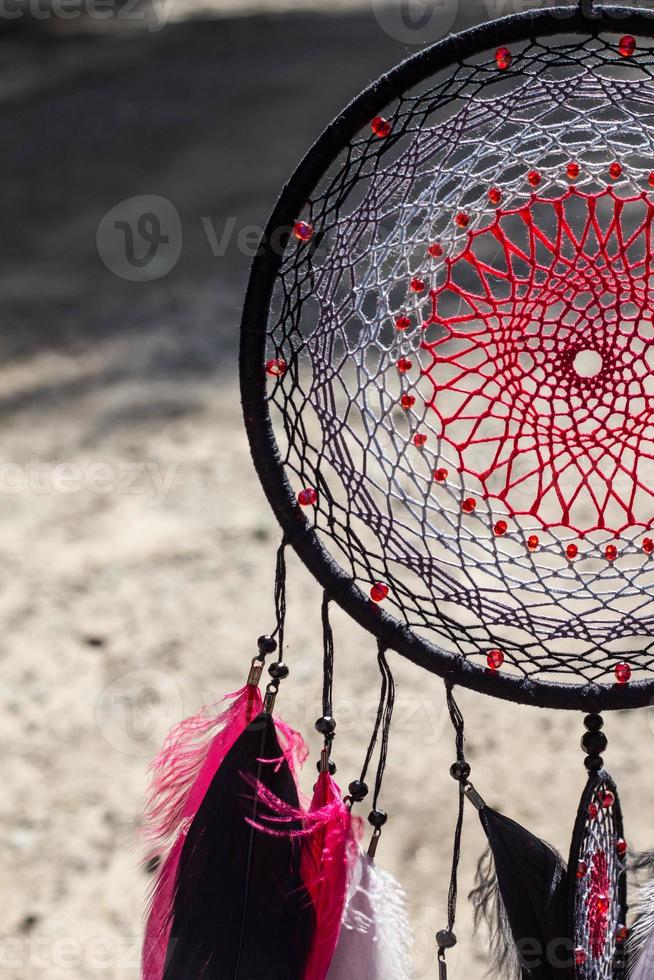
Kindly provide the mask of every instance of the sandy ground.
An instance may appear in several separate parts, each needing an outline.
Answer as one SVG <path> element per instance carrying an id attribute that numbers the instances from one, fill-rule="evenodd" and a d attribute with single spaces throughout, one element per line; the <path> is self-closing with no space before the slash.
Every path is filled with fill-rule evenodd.
<path id="1" fill-rule="evenodd" d="M 2 672 L 0 686 L 3 789 L 0 800 L 1 975 L 9 980 L 136 979 L 146 875 L 136 843 L 147 766 L 170 724 L 243 681 L 258 633 L 271 629 L 273 556 L 279 535 L 253 471 L 241 423 L 235 372 L 239 310 L 249 259 L 237 241 L 240 229 L 263 222 L 280 184 L 319 129 L 360 86 L 399 59 L 405 48 L 368 14 L 333 17 L 303 15 L 170 24 L 165 31 L 107 37 L 62 37 L 56 44 L 20 29 L 3 39 L 0 81 L 2 170 L 0 419 L 3 427 L 0 463 Z M 416 932 L 416 978 L 435 976 L 433 933 L 443 925 L 457 790 L 448 773 L 454 750 L 440 682 L 394 657 L 399 697 L 383 803 L 391 816 L 378 856 L 408 889 Z M 474 781 L 488 799 L 566 852 L 584 771 L 578 744 L 582 718 L 505 705 L 462 692 Z M 143 194 L 164 195 L 181 215 L 185 242 L 175 270 L 155 283 L 128 282 L 112 274 L 97 256 L 96 231 L 104 214 L 125 198 Z M 344 783 L 358 771 L 378 690 L 373 640 L 336 613 L 337 760 Z M 319 592 L 297 561 L 290 558 L 288 660 L 293 673 L 280 698 L 280 712 L 305 731 L 316 754 L 320 658 Z M 651 844 L 652 789 L 648 777 L 654 717 L 643 711 L 609 718 L 609 764 L 622 787 L 629 838 L 638 846 Z M 473 938 L 467 895 L 483 840 L 473 810 L 468 815 L 462 864 L 458 946 L 451 958 L 453 978 L 475 980 L 485 974 L 484 936 Z M 233 224 L 223 256 L 212 255 L 203 218 L 220 234 Z"/>

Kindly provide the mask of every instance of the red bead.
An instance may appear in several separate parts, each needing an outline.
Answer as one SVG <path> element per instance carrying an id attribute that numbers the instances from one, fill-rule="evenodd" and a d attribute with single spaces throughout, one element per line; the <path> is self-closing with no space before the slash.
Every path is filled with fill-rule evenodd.
<path id="1" fill-rule="evenodd" d="M 400 373 L 405 373 L 412 368 L 412 361 L 403 357 L 397 360 L 397 368 Z"/>
<path id="2" fill-rule="evenodd" d="M 454 220 L 456 225 L 461 228 L 466 228 L 469 224 L 469 215 L 464 212 L 459 212 L 456 216 Z"/>
<path id="3" fill-rule="evenodd" d="M 632 674 L 632 668 L 627 662 L 620 662 L 615 667 L 614 671 L 618 684 L 626 684 L 630 681 Z"/>
<path id="4" fill-rule="evenodd" d="M 588 864 L 584 861 L 580 861 L 577 868 L 576 877 L 579 879 L 585 877 L 588 871 Z"/>
<path id="5" fill-rule="evenodd" d="M 310 487 L 299 492 L 297 496 L 298 502 L 301 506 L 311 506 L 317 503 L 318 496 L 316 490 Z"/>
<path id="6" fill-rule="evenodd" d="M 569 543 L 566 548 L 566 555 L 568 559 L 572 560 L 576 558 L 578 554 L 578 547 L 573 543 Z"/>
<path id="7" fill-rule="evenodd" d="M 624 57 L 631 57 L 634 53 L 636 49 L 636 41 L 634 37 L 630 35 L 625 35 L 620 40 L 618 49 L 620 54 Z"/>
<path id="8" fill-rule="evenodd" d="M 615 802 L 615 796 L 611 791 L 607 790 L 603 794 L 601 799 L 602 807 L 606 809 L 612 807 Z"/>
<path id="9" fill-rule="evenodd" d="M 472 497 L 468 497 L 463 500 L 461 507 L 464 512 L 469 514 L 474 512 L 476 508 L 477 504 L 476 499 Z"/>
<path id="10" fill-rule="evenodd" d="M 314 231 L 313 227 L 305 221 L 299 221 L 295 223 L 293 231 L 296 238 L 303 242 L 308 242 L 312 238 Z"/>
<path id="11" fill-rule="evenodd" d="M 612 561 L 616 558 L 618 553 L 616 545 L 607 545 L 605 549 L 605 556 L 607 560 Z"/>
<path id="12" fill-rule="evenodd" d="M 642 545 L 642 549 L 645 554 L 651 554 L 654 550 L 654 539 L 647 537 L 643 539 Z"/>
<path id="13" fill-rule="evenodd" d="M 627 842 L 623 838 L 619 838 L 616 842 L 615 846 L 617 855 L 622 858 L 626 855 L 628 848 Z"/>
<path id="14" fill-rule="evenodd" d="M 370 596 L 373 601 L 377 602 L 381 602 L 388 596 L 389 588 L 385 583 L 377 582 L 370 588 Z"/>
<path id="15" fill-rule="evenodd" d="M 529 550 L 533 551 L 537 549 L 539 545 L 539 539 L 537 535 L 533 534 L 528 537 L 527 544 Z"/>
<path id="16" fill-rule="evenodd" d="M 438 243 L 433 243 L 428 246 L 428 252 L 430 256 L 434 258 L 438 258 L 442 256 L 443 252 L 442 246 Z"/>
<path id="17" fill-rule="evenodd" d="M 499 648 L 494 648 L 489 651 L 486 658 L 488 666 L 491 670 L 497 670 L 502 667 L 505 657 L 503 652 Z"/>
<path id="18" fill-rule="evenodd" d="M 591 819 L 595 819 L 597 817 L 599 810 L 597 805 L 593 802 L 589 804 L 588 810 L 588 814 Z"/>
<path id="19" fill-rule="evenodd" d="M 379 138 L 385 138 L 389 136 L 392 130 L 392 125 L 386 118 L 377 115 L 371 122 L 371 127 L 373 134 Z"/>
<path id="20" fill-rule="evenodd" d="M 648 181 L 650 186 L 654 188 L 654 171 L 653 171 L 649 174 Z"/>
<path id="21" fill-rule="evenodd" d="M 502 193 L 500 189 L 496 188 L 491 188 L 488 193 L 488 199 L 493 205 L 497 205 L 501 202 L 502 198 Z"/>
<path id="22" fill-rule="evenodd" d="M 580 947 L 576 947 L 574 951 L 575 964 L 579 966 L 583 965 L 586 961 L 587 955 L 584 949 Z"/>
<path id="23" fill-rule="evenodd" d="M 618 162 L 613 162 L 609 168 L 609 174 L 612 179 L 615 180 L 619 179 L 622 175 L 623 170 L 621 164 Z"/>
<path id="24" fill-rule="evenodd" d="M 536 187 L 542 182 L 542 177 L 540 173 L 536 170 L 532 170 L 527 174 L 527 179 L 529 183 L 532 187 Z"/>
<path id="25" fill-rule="evenodd" d="M 397 330 L 402 331 L 408 329 L 411 325 L 411 319 L 405 315 L 401 315 L 396 318 L 395 323 Z"/>
<path id="26" fill-rule="evenodd" d="M 434 470 L 434 479 L 438 482 L 443 482 L 447 479 L 448 475 L 448 470 L 442 467 Z"/>
<path id="27" fill-rule="evenodd" d="M 271 359 L 266 362 L 266 373 L 272 377 L 279 377 L 283 376 L 287 369 L 287 365 L 285 360 L 280 358 L 281 359 Z"/>
<path id="28" fill-rule="evenodd" d="M 419 277 L 414 277 L 411 281 L 410 287 L 412 291 L 418 293 L 424 291 L 425 287 L 425 282 Z"/>
<path id="29" fill-rule="evenodd" d="M 406 393 L 401 396 L 400 403 L 403 409 L 408 410 L 412 408 L 416 400 L 415 396 Z"/>
<path id="30" fill-rule="evenodd" d="M 506 47 L 499 47 L 496 52 L 495 58 L 497 66 L 500 70 L 505 70 L 510 67 L 512 60 L 512 56 L 510 50 Z"/>
<path id="31" fill-rule="evenodd" d="M 424 446 L 427 441 L 427 435 L 423 433 L 416 433 L 413 438 L 413 442 L 416 447 L 420 448 Z"/>
<path id="32" fill-rule="evenodd" d="M 508 528 L 507 522 L 503 520 L 498 520 L 494 525 L 494 531 L 495 535 L 499 537 L 504 535 L 507 532 Z"/>
<path id="33" fill-rule="evenodd" d="M 567 175 L 570 180 L 574 180 L 578 178 L 580 174 L 581 169 L 579 164 L 575 161 L 571 161 L 567 167 Z"/>
<path id="34" fill-rule="evenodd" d="M 597 911 L 601 914 L 608 912 L 610 905 L 609 898 L 605 895 L 599 895 L 596 900 L 596 905 Z"/>
<path id="35" fill-rule="evenodd" d="M 624 943 L 628 939 L 630 930 L 624 925 L 618 925 L 615 936 L 617 943 Z"/>

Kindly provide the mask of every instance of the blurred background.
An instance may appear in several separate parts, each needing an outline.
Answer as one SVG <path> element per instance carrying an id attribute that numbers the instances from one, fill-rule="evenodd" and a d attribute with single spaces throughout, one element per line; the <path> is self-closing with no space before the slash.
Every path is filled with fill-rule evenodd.
<path id="1" fill-rule="evenodd" d="M 0 367 L 1 673 L 2 792 L 0 796 L 0 976 L 11 978 L 136 980 L 144 898 L 151 875 L 137 841 L 147 767 L 171 724 L 243 683 L 257 637 L 273 625 L 272 582 L 279 532 L 255 476 L 242 427 L 236 374 L 240 309 L 251 256 L 280 186 L 324 126 L 361 88 L 413 51 L 456 28 L 536 5 L 528 0 L 304 0 L 125 0 L 0 0 L 1 292 L 3 323 Z M 416 935 L 415 978 L 435 976 L 434 932 L 443 926 L 458 792 L 448 773 L 455 751 L 440 681 L 393 657 L 399 693 L 382 805 L 391 814 L 378 855 L 408 891 Z M 459 698 L 466 717 L 473 780 L 486 798 L 566 853 L 584 773 L 580 749 L 582 717 L 517 707 L 463 692 Z M 339 774 L 346 784 L 359 769 L 379 694 L 374 641 L 337 612 L 335 618 Z M 292 674 L 280 700 L 281 714 L 304 731 L 316 754 L 321 655 L 319 590 L 290 555 L 288 653 Z M 649 846 L 653 793 L 646 779 L 654 718 L 646 711 L 610 717 L 608 764 L 621 785 L 629 839 L 635 846 Z M 467 897 L 483 845 L 476 815 L 468 808 L 460 887 L 459 944 L 451 957 L 452 977 L 473 980 L 486 972 L 486 936 L 474 936 Z"/>

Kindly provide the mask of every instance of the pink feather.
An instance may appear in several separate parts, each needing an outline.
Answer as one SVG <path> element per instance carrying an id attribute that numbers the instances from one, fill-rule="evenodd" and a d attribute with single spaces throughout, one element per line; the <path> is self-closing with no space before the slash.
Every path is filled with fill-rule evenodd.
<path id="1" fill-rule="evenodd" d="M 180 723 L 172 729 L 152 768 L 152 779 L 147 798 L 144 837 L 152 847 L 169 848 L 156 878 L 149 902 L 149 912 L 142 954 L 142 980 L 162 980 L 171 924 L 170 917 L 177 870 L 187 830 L 196 814 L 214 777 L 227 753 L 248 724 L 260 713 L 262 706 L 261 694 L 256 686 L 247 685 L 225 698 L 232 702 L 217 716 L 204 707 L 199 714 Z M 294 733 L 289 728 L 284 749 L 299 759 L 302 750 Z"/>

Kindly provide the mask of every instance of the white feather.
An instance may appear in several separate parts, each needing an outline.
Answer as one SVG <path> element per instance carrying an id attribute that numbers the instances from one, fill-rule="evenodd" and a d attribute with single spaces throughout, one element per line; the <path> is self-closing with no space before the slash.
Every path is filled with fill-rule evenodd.
<path id="1" fill-rule="evenodd" d="M 410 980 L 412 974 L 411 957 L 412 935 L 406 905 L 406 895 L 396 880 L 387 872 L 379 868 L 361 849 L 352 874 L 345 912 L 338 943 L 326 980 Z"/>
<path id="2" fill-rule="evenodd" d="M 629 940 L 628 952 L 629 956 L 629 980 L 654 980 L 654 878 L 641 888 L 638 905 L 637 916 L 633 926 Z"/>

